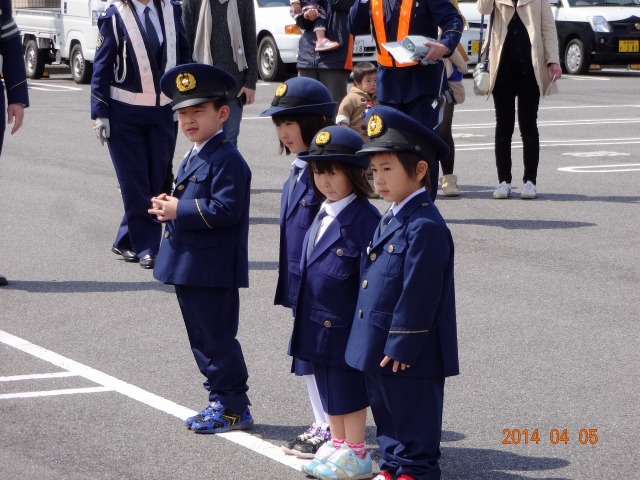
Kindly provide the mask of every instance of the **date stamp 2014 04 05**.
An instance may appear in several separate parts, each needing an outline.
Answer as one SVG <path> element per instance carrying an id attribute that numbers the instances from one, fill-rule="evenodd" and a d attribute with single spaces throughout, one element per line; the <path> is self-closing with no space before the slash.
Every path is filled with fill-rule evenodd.
<path id="1" fill-rule="evenodd" d="M 546 438 L 540 436 L 539 428 L 531 429 L 506 428 L 501 431 L 504 436 L 501 444 L 506 445 L 533 444 L 539 445 L 541 441 L 546 442 Z M 549 430 L 548 443 L 555 445 L 562 444 L 568 444 L 576 441 L 576 437 L 570 434 L 567 428 L 562 429 L 554 428 Z M 586 445 L 596 445 L 599 440 L 597 433 L 598 429 L 594 428 L 584 428 L 578 430 L 577 440 L 579 444 Z"/>

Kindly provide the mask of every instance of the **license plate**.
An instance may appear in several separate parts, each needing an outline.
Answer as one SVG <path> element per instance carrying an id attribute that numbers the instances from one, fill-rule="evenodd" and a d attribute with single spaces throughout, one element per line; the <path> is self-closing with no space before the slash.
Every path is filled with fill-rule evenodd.
<path id="1" fill-rule="evenodd" d="M 480 45 L 480 41 L 478 40 L 473 40 L 471 43 L 471 54 L 473 55 L 477 55 L 479 51 Z"/>
<path id="2" fill-rule="evenodd" d="M 355 40 L 354 43 L 353 53 L 356 54 L 363 54 L 364 52 L 364 40 Z"/>
<path id="3" fill-rule="evenodd" d="M 633 53 L 640 52 L 640 40 L 619 40 L 619 53 Z"/>

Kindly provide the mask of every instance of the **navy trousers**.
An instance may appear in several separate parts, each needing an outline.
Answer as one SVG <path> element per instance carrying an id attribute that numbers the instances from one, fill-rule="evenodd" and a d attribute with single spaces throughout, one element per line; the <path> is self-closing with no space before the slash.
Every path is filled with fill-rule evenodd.
<path id="1" fill-rule="evenodd" d="M 240 344 L 236 338 L 239 322 L 239 288 L 218 288 L 176 285 L 175 289 L 179 305 L 181 309 L 191 348 L 200 372 L 207 378 L 203 385 L 209 392 L 209 401 L 219 401 L 226 407 L 239 414 L 243 413 L 250 403 L 247 394 L 248 373 Z"/>
<path id="2" fill-rule="evenodd" d="M 427 378 L 390 375 L 367 374 L 366 379 L 370 405 L 377 429 L 377 438 L 381 456 L 379 464 L 381 470 L 387 471 L 396 477 L 405 473 L 417 480 L 439 480 L 441 475 L 439 464 L 444 392 L 444 378 Z"/>
<path id="3" fill-rule="evenodd" d="M 149 254 L 157 255 L 161 238 L 162 226 L 147 211 L 151 205 L 151 197 L 160 194 L 165 183 L 168 167 L 174 155 L 176 138 L 173 120 L 162 123 L 148 123 L 144 124 L 136 119 L 129 122 L 125 116 L 113 115 L 110 119 L 111 131 L 108 146 L 119 183 L 125 211 L 114 244 L 118 249 L 132 249 L 140 257 Z"/>

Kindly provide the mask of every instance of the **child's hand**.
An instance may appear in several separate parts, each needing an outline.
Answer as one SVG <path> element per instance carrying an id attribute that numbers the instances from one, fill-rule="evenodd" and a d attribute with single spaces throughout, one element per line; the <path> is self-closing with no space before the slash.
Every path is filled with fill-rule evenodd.
<path id="1" fill-rule="evenodd" d="M 177 219 L 177 206 L 179 200 L 175 197 L 168 196 L 166 193 L 160 195 L 151 199 L 152 204 L 152 208 L 148 210 L 149 214 L 156 215 L 159 221 L 165 221 Z"/>
<path id="2" fill-rule="evenodd" d="M 291 3 L 291 7 L 296 15 L 300 14 L 302 10 L 301 4 L 298 2 L 294 3 Z"/>
<path id="3" fill-rule="evenodd" d="M 388 356 L 385 356 L 382 361 L 381 360 L 380 366 L 384 368 L 390 361 L 393 361 L 392 371 L 395 373 L 398 371 L 398 367 L 399 365 L 401 370 L 407 369 L 405 368 L 410 368 L 410 365 L 398 362 L 399 361 L 394 360 Z"/>

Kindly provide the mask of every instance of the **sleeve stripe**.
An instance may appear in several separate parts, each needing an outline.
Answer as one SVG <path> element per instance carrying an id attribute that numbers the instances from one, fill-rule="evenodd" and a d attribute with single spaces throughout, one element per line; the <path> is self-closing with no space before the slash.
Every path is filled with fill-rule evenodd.
<path id="1" fill-rule="evenodd" d="M 196 206 L 201 217 L 209 229 L 213 229 L 212 228 L 208 223 L 205 218 L 203 214 L 199 204 L 198 199 L 194 199 L 196 204 Z"/>
<path id="2" fill-rule="evenodd" d="M 4 40 L 5 40 L 17 37 L 20 35 L 20 31 L 18 27 L 13 19 L 9 21 L 5 22 L 2 26 L 0 36 Z"/>
<path id="3" fill-rule="evenodd" d="M 414 331 L 398 330 L 390 330 L 389 333 L 392 334 L 414 334 L 427 333 L 430 331 L 428 330 L 418 330 Z"/>

